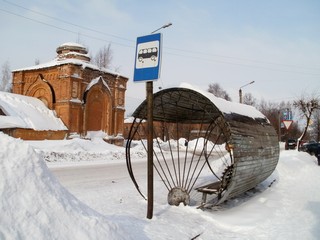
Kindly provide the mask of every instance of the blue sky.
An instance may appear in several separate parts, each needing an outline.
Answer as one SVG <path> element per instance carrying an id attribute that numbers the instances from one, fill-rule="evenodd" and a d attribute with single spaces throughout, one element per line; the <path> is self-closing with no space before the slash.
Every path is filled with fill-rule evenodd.
<path id="1" fill-rule="evenodd" d="M 114 52 L 113 68 L 118 68 L 120 73 L 128 77 L 127 104 L 129 113 L 145 96 L 145 87 L 143 83 L 132 83 L 133 75 L 136 37 L 149 33 L 169 22 L 173 23 L 172 27 L 161 30 L 163 34 L 163 51 L 161 79 L 154 83 L 156 92 L 159 87 L 175 86 L 182 82 L 193 84 L 205 90 L 210 83 L 218 83 L 230 94 L 233 101 L 238 101 L 238 88 L 251 81 L 255 83 L 243 89 L 243 93 L 250 92 L 257 99 L 277 102 L 296 99 L 303 94 L 320 94 L 320 5 L 319 0 L 266 0 L 262 1 L 256 0 L 215 0 L 199 1 L 183 0 L 161 1 L 143 0 L 139 1 L 129 0 L 56 1 L 38 0 L 22 1 L 0 0 L 0 15 L 1 47 L 0 64 L 8 60 L 12 69 L 33 66 L 36 58 L 42 63 L 52 60 L 56 55 L 55 49 L 64 42 L 79 42 L 89 48 L 90 53 L 94 55 L 101 47 L 110 43 Z"/>

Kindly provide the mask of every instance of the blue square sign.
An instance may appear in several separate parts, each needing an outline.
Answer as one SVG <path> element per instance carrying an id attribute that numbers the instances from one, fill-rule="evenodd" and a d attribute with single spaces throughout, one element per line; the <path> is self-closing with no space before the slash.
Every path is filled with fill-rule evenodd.
<path id="1" fill-rule="evenodd" d="M 149 81 L 156 80 L 160 77 L 161 49 L 161 42 L 162 34 L 160 33 L 139 37 L 137 38 L 136 51 L 135 59 L 134 80 L 135 82 L 142 81 Z"/>

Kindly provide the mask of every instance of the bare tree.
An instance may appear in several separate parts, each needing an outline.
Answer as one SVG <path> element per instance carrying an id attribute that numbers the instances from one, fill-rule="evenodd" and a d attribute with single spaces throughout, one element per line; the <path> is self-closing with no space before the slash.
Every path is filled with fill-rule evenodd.
<path id="1" fill-rule="evenodd" d="M 296 100 L 293 102 L 293 106 L 297 108 L 301 114 L 304 119 L 306 120 L 306 124 L 303 131 L 301 136 L 299 139 L 299 144 L 300 146 L 300 141 L 302 141 L 306 135 L 307 133 L 308 127 L 310 126 L 311 120 L 311 119 L 313 115 L 317 109 L 320 109 L 320 101 L 319 97 L 311 96 L 307 96 L 305 95 L 300 98 L 301 99 Z"/>
<path id="2" fill-rule="evenodd" d="M 317 141 L 318 143 L 320 140 L 320 109 L 317 109 L 314 113 L 312 117 L 312 125 L 310 126 L 311 130 L 310 135 L 312 138 L 313 139 Z"/>
<path id="3" fill-rule="evenodd" d="M 261 100 L 259 104 L 259 105 L 256 106 L 268 119 L 276 131 L 279 137 L 280 138 L 278 139 L 283 141 L 289 138 L 297 138 L 302 135 L 301 134 L 301 130 L 299 129 L 299 125 L 296 123 L 292 123 L 290 129 L 288 130 L 283 126 L 281 125 L 282 115 L 283 111 L 290 111 L 291 108 L 292 110 L 292 104 L 289 102 L 282 102 L 278 103 L 270 102 L 266 102 L 265 100 Z"/>
<path id="4" fill-rule="evenodd" d="M 288 131 L 287 129 L 287 134 L 286 139 L 297 139 L 301 136 L 301 132 L 302 134 L 300 127 L 299 129 L 299 124 L 296 122 L 292 122 L 291 126 L 290 127 Z"/>
<path id="5" fill-rule="evenodd" d="M 2 63 L 1 71 L 1 75 L 0 90 L 3 91 L 10 92 L 11 90 L 12 84 L 12 80 L 10 66 L 9 61 L 6 61 L 3 65 Z"/>
<path id="6" fill-rule="evenodd" d="M 278 137 L 281 133 L 279 131 L 279 105 L 278 103 L 270 102 L 266 102 L 265 100 L 261 100 L 260 104 L 257 107 L 268 119 L 278 134 Z"/>
<path id="7" fill-rule="evenodd" d="M 121 68 L 121 66 L 115 66 L 114 69 L 115 72 L 120 72 Z"/>
<path id="8" fill-rule="evenodd" d="M 256 97 L 255 99 L 251 93 L 246 93 L 245 95 L 244 93 L 243 99 L 244 100 L 242 100 L 244 104 L 254 106 L 256 106 L 257 102 Z"/>
<path id="9" fill-rule="evenodd" d="M 107 47 L 105 46 L 100 49 L 93 59 L 93 62 L 100 68 L 109 68 L 111 64 L 113 56 L 113 52 L 111 48 L 111 44 L 110 43 Z"/>
<path id="10" fill-rule="evenodd" d="M 214 84 L 209 84 L 209 87 L 207 91 L 211 93 L 217 97 L 219 97 L 229 101 L 232 101 L 230 97 L 226 91 L 222 89 L 220 85 L 217 83 L 212 83 Z"/>

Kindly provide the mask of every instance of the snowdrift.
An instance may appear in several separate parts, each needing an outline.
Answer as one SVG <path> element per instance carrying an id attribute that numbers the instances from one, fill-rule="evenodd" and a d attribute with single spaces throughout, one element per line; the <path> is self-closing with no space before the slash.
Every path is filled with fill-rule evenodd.
<path id="1" fill-rule="evenodd" d="M 129 235 L 116 223 L 112 221 L 106 216 L 101 215 L 78 200 L 62 186 L 50 172 L 41 157 L 26 143 L 21 140 L 12 138 L 0 133 L 0 140 L 1 144 L 0 155 L 0 211 L 1 215 L 0 222 L 0 239 L 118 239 L 130 239 Z"/>

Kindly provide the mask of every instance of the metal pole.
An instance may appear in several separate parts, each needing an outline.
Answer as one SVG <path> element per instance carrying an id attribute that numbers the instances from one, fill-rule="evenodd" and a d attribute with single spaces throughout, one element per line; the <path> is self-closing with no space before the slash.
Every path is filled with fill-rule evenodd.
<path id="1" fill-rule="evenodd" d="M 279 122 L 278 137 L 279 143 L 281 140 L 281 110 L 279 110 L 278 113 Z"/>
<path id="2" fill-rule="evenodd" d="M 147 172 L 148 177 L 147 178 L 147 190 L 148 188 L 147 199 L 148 204 L 147 209 L 147 217 L 148 219 L 152 219 L 153 215 L 153 206 L 154 192 L 154 188 L 153 183 L 154 185 L 153 168 L 153 81 L 147 81 L 146 84 L 147 106 L 147 149 L 148 153 Z M 164 28 L 170 27 L 173 23 L 168 23 L 157 29 L 155 31 L 151 32 L 151 34 L 156 32 L 161 29 Z"/>
<path id="3" fill-rule="evenodd" d="M 239 102 L 242 103 L 242 88 L 254 83 L 256 81 L 251 81 L 251 82 L 244 85 L 239 88 Z"/>
<path id="4" fill-rule="evenodd" d="M 148 191 L 147 198 L 148 203 L 147 212 L 147 218 L 150 219 L 153 217 L 153 191 L 154 193 L 153 186 L 153 83 L 152 81 L 148 81 L 147 83 L 146 81 L 147 102 L 147 130 L 148 128 L 147 135 L 147 152 L 148 156 L 147 167 L 147 171 L 148 175 L 147 180 L 147 187 Z"/>

